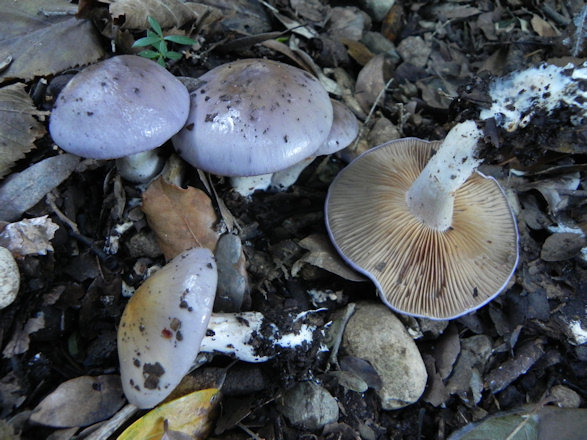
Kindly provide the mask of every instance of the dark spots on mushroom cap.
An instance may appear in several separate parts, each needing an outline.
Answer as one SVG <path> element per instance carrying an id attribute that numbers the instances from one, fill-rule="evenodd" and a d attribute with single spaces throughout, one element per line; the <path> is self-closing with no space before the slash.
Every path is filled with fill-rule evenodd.
<path id="1" fill-rule="evenodd" d="M 178 319 L 178 318 L 174 318 L 171 320 L 170 327 L 172 330 L 177 332 L 181 327 L 181 320 Z"/>
<path id="2" fill-rule="evenodd" d="M 134 86 L 133 91 L 135 94 L 140 94 L 140 89 L 136 87 L 135 88 Z"/>
<path id="3" fill-rule="evenodd" d="M 218 113 L 216 112 L 217 113 L 210 114 L 206 114 L 205 118 L 205 122 L 213 122 L 216 117 L 217 117 Z"/>
<path id="4" fill-rule="evenodd" d="M 161 337 L 163 337 L 165 339 L 171 339 L 171 338 L 173 335 L 172 331 L 167 328 L 163 328 L 161 331 Z"/>
<path id="5" fill-rule="evenodd" d="M 141 366 L 141 361 L 137 358 L 133 358 L 133 365 L 138 368 Z"/>
<path id="6" fill-rule="evenodd" d="M 183 339 L 183 335 L 181 331 L 177 331 L 176 333 L 176 337 L 177 341 L 182 341 Z"/>
<path id="7" fill-rule="evenodd" d="M 213 269 L 213 267 L 212 263 L 207 263 L 206 266 L 208 269 Z"/>
<path id="8" fill-rule="evenodd" d="M 143 376 L 145 379 L 144 384 L 145 388 L 150 389 L 154 389 L 158 388 L 160 379 L 163 374 L 165 374 L 165 370 L 161 364 L 158 362 L 154 364 L 150 363 L 146 363 L 143 368 Z"/>
<path id="9" fill-rule="evenodd" d="M 478 289 L 477 287 L 474 287 L 472 294 L 474 298 L 478 297 L 479 294 Z"/>
<path id="10" fill-rule="evenodd" d="M 86 114 L 88 116 L 92 116 L 94 113 L 95 112 L 87 111 Z"/>
<path id="11" fill-rule="evenodd" d="M 283 139 L 285 143 L 288 143 L 288 137 L 289 136 L 285 135 L 284 134 Z"/>
<path id="12" fill-rule="evenodd" d="M 215 336 L 215 332 L 211 329 L 207 329 L 206 332 L 206 337 L 211 337 Z"/>

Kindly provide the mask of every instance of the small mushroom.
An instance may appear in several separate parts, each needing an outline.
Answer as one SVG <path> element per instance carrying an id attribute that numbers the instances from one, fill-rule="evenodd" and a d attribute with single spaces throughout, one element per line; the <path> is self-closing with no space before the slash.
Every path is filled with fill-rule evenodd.
<path id="1" fill-rule="evenodd" d="M 122 316 L 118 331 L 118 351 L 123 389 L 130 403 L 140 408 L 150 408 L 161 402 L 190 370 L 200 352 L 223 353 L 247 362 L 263 362 L 286 350 L 307 350 L 319 343 L 313 338 L 318 328 L 309 322 L 310 311 L 295 316 L 281 328 L 270 322 L 259 312 L 226 313 L 212 314 L 217 282 L 216 266 L 212 252 L 204 248 L 195 248 L 178 255 L 144 282 L 129 301 Z"/>
<path id="2" fill-rule="evenodd" d="M 174 146 L 181 157 L 195 167 L 222 176 L 269 176 L 262 179 L 268 186 L 271 174 L 293 165 L 312 155 L 327 139 L 333 121 L 333 109 L 327 92 L 317 79 L 303 70 L 275 61 L 256 59 L 244 59 L 218 66 L 200 77 L 200 84 L 191 93 L 191 109 L 185 126 L 173 139 Z"/>
<path id="3" fill-rule="evenodd" d="M 284 170 L 279 171 L 273 174 L 271 178 L 271 187 L 278 190 L 285 190 L 295 183 L 305 168 L 318 156 L 332 154 L 337 152 L 348 146 L 357 136 L 359 132 L 359 124 L 355 116 L 347 106 L 335 100 L 331 100 L 333 108 L 333 120 L 329 134 L 326 140 L 313 155 Z"/>
<path id="4" fill-rule="evenodd" d="M 330 238 L 341 255 L 352 267 L 369 277 L 375 284 L 383 301 L 392 309 L 409 315 L 434 319 L 453 319 L 483 306 L 505 288 L 514 272 L 518 259 L 518 237 L 516 223 L 504 193 L 496 180 L 475 171 L 480 162 L 475 156 L 476 144 L 482 133 L 472 120 L 454 126 L 443 142 L 429 142 L 413 138 L 396 140 L 366 151 L 340 172 L 331 185 L 326 200 L 326 221 Z M 436 154 L 430 158 L 436 148 Z"/>
<path id="5" fill-rule="evenodd" d="M 84 157 L 98 159 L 126 158 L 118 161 L 119 171 L 127 180 L 144 182 L 159 172 L 163 164 L 155 150 L 183 127 L 189 113 L 189 94 L 185 86 L 170 73 L 155 62 L 133 55 L 122 55 L 110 58 L 86 68 L 72 78 L 58 95 L 51 114 L 49 129 L 54 142 L 66 151 Z M 134 154 L 140 154 L 130 164 L 123 160 L 131 161 Z"/>

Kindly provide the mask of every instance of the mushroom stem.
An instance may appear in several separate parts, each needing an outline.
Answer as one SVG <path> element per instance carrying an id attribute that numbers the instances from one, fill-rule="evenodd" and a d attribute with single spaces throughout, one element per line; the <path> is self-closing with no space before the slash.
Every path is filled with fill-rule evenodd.
<path id="1" fill-rule="evenodd" d="M 134 183 L 144 183 L 148 182 L 158 175 L 165 163 L 165 159 L 158 154 L 158 149 L 154 149 L 133 154 L 116 159 L 116 165 L 120 175 L 125 179 Z"/>
<path id="2" fill-rule="evenodd" d="M 216 352 L 226 354 L 245 362 L 256 363 L 264 362 L 274 357 L 279 353 L 285 350 L 293 350 L 311 347 L 316 344 L 315 333 L 319 328 L 307 322 L 307 318 L 313 311 L 303 312 L 294 317 L 290 325 L 285 328 L 281 328 L 269 321 L 259 312 L 253 312 L 229 313 L 213 313 L 208 324 L 208 329 L 200 347 L 200 352 Z M 326 351 L 325 346 L 320 346 L 320 351 Z"/>
<path id="3" fill-rule="evenodd" d="M 411 213 L 422 222 L 433 230 L 444 231 L 451 227 L 452 222 L 455 192 L 466 181 L 479 165 L 483 161 L 475 156 L 478 141 L 482 136 L 482 132 L 472 120 L 455 125 L 449 132 L 436 153 L 430 160 L 406 193 L 406 202 Z"/>
<path id="4" fill-rule="evenodd" d="M 252 195 L 256 190 L 260 190 L 264 191 L 270 186 L 273 173 L 258 175 L 250 176 L 234 176 L 230 178 L 231 185 L 235 191 L 244 197 L 248 197 Z"/>

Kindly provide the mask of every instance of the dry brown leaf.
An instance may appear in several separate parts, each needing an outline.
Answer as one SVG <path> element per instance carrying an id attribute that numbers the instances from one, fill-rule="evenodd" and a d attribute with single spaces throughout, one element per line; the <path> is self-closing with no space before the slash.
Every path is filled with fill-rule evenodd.
<path id="1" fill-rule="evenodd" d="M 389 64 L 384 54 L 379 54 L 370 60 L 361 70 L 358 75 L 355 90 L 355 97 L 360 104 L 363 111 L 368 113 L 371 107 L 376 100 L 381 91 L 386 87 L 386 83 L 390 76 L 389 71 Z"/>
<path id="2" fill-rule="evenodd" d="M 184 189 L 172 184 L 167 183 L 164 179 L 158 178 L 150 184 L 149 188 L 144 192 L 142 209 L 145 213 L 149 224 L 156 236 L 159 245 L 168 261 L 183 251 L 195 247 L 205 247 L 214 251 L 219 236 L 214 227 L 217 221 L 217 216 L 212 206 L 210 198 L 201 190 L 191 187 Z"/>
<path id="3" fill-rule="evenodd" d="M 9 222 L 17 220 L 23 213 L 41 200 L 45 195 L 64 181 L 75 169 L 80 159 L 79 157 L 71 154 L 63 154 L 56 156 L 52 156 L 37 163 L 18 173 L 13 173 L 0 187 L 0 220 Z"/>
<path id="4" fill-rule="evenodd" d="M 33 142 L 38 138 L 45 134 L 45 127 L 34 117 L 47 114 L 47 112 L 41 112 L 34 107 L 31 99 L 25 90 L 25 84 L 20 83 L 16 83 L 0 89 L 0 178 L 4 177 L 16 161 L 22 159 L 24 155 L 35 147 Z"/>
<path id="5" fill-rule="evenodd" d="M 103 45 L 91 21 L 75 19 L 63 14 L 52 14 L 55 8 L 66 10 L 73 7 L 69 2 L 61 1 L 41 2 L 37 0 L 25 0 L 17 2 L 0 2 L 0 61 L 12 56 L 11 64 L 0 73 L 0 81 L 17 78 L 27 80 L 40 76 L 54 74 L 75 66 L 88 64 L 95 61 L 104 55 Z M 44 15 L 38 12 L 45 11 L 48 13 Z M 75 12 L 75 4 L 72 11 Z"/>
<path id="6" fill-rule="evenodd" d="M 30 417 L 31 422 L 47 426 L 58 427 L 65 427 L 86 426 L 106 419 L 114 414 L 124 403 L 121 381 L 119 376 L 113 375 L 94 376 L 82 376 L 63 382 L 34 409 Z"/>
<path id="7" fill-rule="evenodd" d="M 23 327 L 18 329 L 13 334 L 12 339 L 8 342 L 3 351 L 3 356 L 6 358 L 10 358 L 24 353 L 28 350 L 30 341 L 30 334 L 34 333 L 39 330 L 45 328 L 45 322 L 44 315 L 41 311 L 37 316 L 30 318 Z"/>
<path id="8" fill-rule="evenodd" d="M 559 34 L 554 27 L 549 23 L 536 14 L 534 14 L 530 22 L 534 31 L 541 37 L 555 37 Z"/>
<path id="9" fill-rule="evenodd" d="M 133 29 L 146 29 L 150 27 L 147 20 L 148 15 L 152 17 L 159 23 L 162 28 L 181 27 L 187 22 L 196 18 L 196 14 L 187 6 L 182 2 L 178 0 L 107 0 L 104 2 L 110 4 L 109 9 L 111 16 L 121 22 L 124 28 Z"/>
<path id="10" fill-rule="evenodd" d="M 304 264 L 310 264 L 335 274 L 345 279 L 352 281 L 367 281 L 364 277 L 349 267 L 338 254 L 326 236 L 318 234 L 313 234 L 299 241 L 300 246 L 310 251 L 292 265 L 292 276 L 296 276 L 302 268 Z"/>
<path id="11" fill-rule="evenodd" d="M 15 256 L 20 257 L 28 255 L 46 255 L 48 251 L 54 251 L 50 241 L 59 227 L 46 215 L 45 216 L 29 219 L 24 219 L 18 222 L 8 224 L 0 233 L 0 245 L 10 250 Z"/>

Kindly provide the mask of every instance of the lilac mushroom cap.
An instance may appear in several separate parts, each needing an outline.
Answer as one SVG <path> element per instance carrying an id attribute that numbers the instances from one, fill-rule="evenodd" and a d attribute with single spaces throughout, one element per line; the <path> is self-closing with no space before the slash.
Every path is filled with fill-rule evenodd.
<path id="1" fill-rule="evenodd" d="M 214 302 L 217 284 L 217 268 L 212 252 L 206 248 L 193 248 L 178 255 L 144 282 L 127 303 L 119 325 L 117 342 L 123 390 L 129 402 L 140 408 L 150 408 L 162 401 L 179 383 L 188 372 L 200 350 L 200 345 L 206 333 Z"/>
<path id="2" fill-rule="evenodd" d="M 332 154 L 341 150 L 348 146 L 357 136 L 359 132 L 359 124 L 356 118 L 350 109 L 345 105 L 339 101 L 331 100 L 333 108 L 333 122 L 328 136 L 326 140 L 318 149 L 314 154 L 315 156 Z"/>
<path id="3" fill-rule="evenodd" d="M 153 149 L 161 145 L 182 128 L 189 113 L 189 94 L 185 86 L 170 73 L 155 62 L 133 55 L 123 55 L 114 57 L 88 67 L 76 75 L 63 89 L 57 99 L 51 115 L 49 129 L 54 142 L 66 151 L 84 157 L 99 159 L 114 159 Z"/>
<path id="4" fill-rule="evenodd" d="M 191 108 L 186 125 L 173 139 L 174 146 L 181 157 L 195 167 L 218 175 L 231 176 L 252 176 L 271 173 L 284 169 L 312 155 L 328 137 L 333 118 L 333 109 L 327 92 L 317 79 L 304 71 L 286 64 L 262 59 L 244 59 L 222 65 L 201 76 L 202 85 L 191 93 Z"/>

